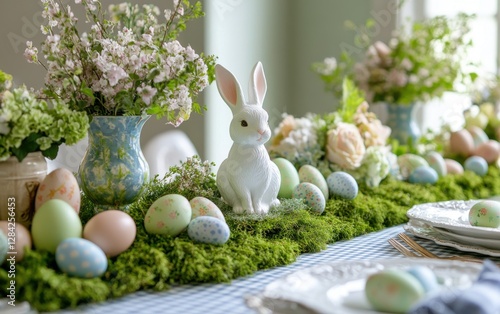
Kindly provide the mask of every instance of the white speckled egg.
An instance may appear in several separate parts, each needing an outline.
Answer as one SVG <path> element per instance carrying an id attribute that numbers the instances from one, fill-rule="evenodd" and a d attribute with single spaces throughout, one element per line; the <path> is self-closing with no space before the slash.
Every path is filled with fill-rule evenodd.
<path id="1" fill-rule="evenodd" d="M 300 182 L 308 182 L 313 184 L 317 186 L 322 192 L 326 200 L 327 199 L 329 198 L 329 193 L 328 186 L 326 180 L 318 169 L 310 165 L 303 165 L 299 170 L 299 176 Z"/>
<path id="2" fill-rule="evenodd" d="M 292 194 L 294 189 L 300 182 L 298 172 L 292 163 L 288 160 L 284 158 L 276 158 L 271 160 L 277 165 L 280 172 L 281 178 L 281 182 L 279 191 L 278 196 L 280 198 L 292 198 Z"/>
<path id="3" fill-rule="evenodd" d="M 194 197 L 190 202 L 192 212 L 191 221 L 197 217 L 202 216 L 211 216 L 219 219 L 225 222 L 225 219 L 220 209 L 210 200 L 204 197 Z"/>
<path id="4" fill-rule="evenodd" d="M 193 240 L 199 242 L 211 244 L 221 245 L 227 242 L 230 236 L 230 230 L 225 222 L 217 218 L 209 216 L 199 216 L 194 219 L 189 223 L 188 228 L 188 236 Z"/>
<path id="5" fill-rule="evenodd" d="M 464 169 L 462 165 L 458 162 L 452 159 L 449 159 L 445 158 L 445 162 L 447 171 L 447 174 L 462 174 L 464 171 Z"/>
<path id="6" fill-rule="evenodd" d="M 488 164 L 485 159 L 479 156 L 473 156 L 468 158 L 467 158 L 464 164 L 464 169 L 467 170 L 471 171 L 475 173 L 480 176 L 485 176 L 488 171 Z"/>
<path id="7" fill-rule="evenodd" d="M 59 199 L 68 203 L 79 214 L 81 200 L 79 187 L 76 178 L 70 170 L 63 168 L 58 168 L 48 174 L 41 183 L 37 191 L 35 201 L 35 210 L 37 210 L 47 201 L 51 199 Z"/>
<path id="8" fill-rule="evenodd" d="M 437 172 L 438 176 L 445 176 L 447 173 L 446 165 L 444 159 L 441 154 L 440 154 L 436 152 L 429 152 L 425 157 L 426 160 L 431 168 L 432 168 Z"/>
<path id="9" fill-rule="evenodd" d="M 59 244 L 56 250 L 56 262 L 61 271 L 69 275 L 84 278 L 92 278 L 101 276 L 106 271 L 108 263 L 105 253 L 95 244 L 87 240 L 80 238 L 68 238 Z"/>
<path id="10" fill-rule="evenodd" d="M 421 166 L 429 166 L 428 162 L 422 157 L 414 154 L 404 154 L 398 157 L 398 163 L 401 175 L 404 180 L 408 179 L 409 175 L 417 168 Z"/>
<path id="11" fill-rule="evenodd" d="M 500 227 L 500 202 L 491 200 L 484 200 L 477 203 L 473 205 L 469 211 L 469 221 L 472 226 L 476 226 L 496 228 Z"/>
<path id="12" fill-rule="evenodd" d="M 144 222 L 147 233 L 170 235 L 171 236 L 175 236 L 182 232 L 188 225 L 191 220 L 192 212 L 191 206 L 188 200 L 184 196 L 177 194 L 170 194 L 161 197 L 154 202 L 147 211 Z"/>
<path id="13" fill-rule="evenodd" d="M 324 210 L 326 205 L 326 201 L 321 191 L 318 187 L 311 183 L 307 182 L 302 182 L 295 188 L 293 194 L 293 198 L 299 199 L 303 199 L 306 205 L 310 207 L 315 213 L 321 214 Z"/>
<path id="14" fill-rule="evenodd" d="M 432 168 L 428 166 L 421 166 L 417 168 L 410 174 L 408 180 L 410 183 L 425 184 L 434 184 L 436 183 L 438 179 L 438 175 L 436 171 Z"/>
<path id="15" fill-rule="evenodd" d="M 358 192 L 358 185 L 355 179 L 350 174 L 341 171 L 337 171 L 330 174 L 327 179 L 327 183 L 331 194 L 336 195 L 348 200 L 352 200 L 357 196 Z"/>

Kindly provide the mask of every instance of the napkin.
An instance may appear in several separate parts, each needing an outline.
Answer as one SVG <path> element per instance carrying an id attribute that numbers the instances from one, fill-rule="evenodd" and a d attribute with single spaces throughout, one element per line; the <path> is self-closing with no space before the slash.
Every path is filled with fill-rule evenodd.
<path id="1" fill-rule="evenodd" d="M 433 295 L 416 304 L 408 313 L 411 314 L 500 314 L 500 269 L 490 260 L 483 261 L 483 267 L 476 281 L 470 287 L 461 290 L 457 289 L 451 290 Z"/>

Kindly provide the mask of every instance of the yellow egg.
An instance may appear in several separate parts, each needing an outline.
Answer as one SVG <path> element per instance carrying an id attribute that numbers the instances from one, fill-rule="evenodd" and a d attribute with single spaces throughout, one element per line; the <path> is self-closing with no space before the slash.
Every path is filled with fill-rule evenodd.
<path id="1" fill-rule="evenodd" d="M 125 212 L 118 210 L 106 210 L 92 217 L 86 224 L 83 231 L 83 237 L 92 242 L 102 249 L 106 256 L 111 257 L 117 256 L 128 249 L 134 242 L 136 235 L 136 225 L 134 220 Z"/>
<path id="2" fill-rule="evenodd" d="M 59 199 L 67 202 L 78 214 L 80 209 L 80 190 L 76 179 L 72 172 L 64 168 L 58 168 L 49 173 L 41 183 L 37 191 L 35 203 L 35 210 L 37 210 L 47 201 L 51 199 Z"/>

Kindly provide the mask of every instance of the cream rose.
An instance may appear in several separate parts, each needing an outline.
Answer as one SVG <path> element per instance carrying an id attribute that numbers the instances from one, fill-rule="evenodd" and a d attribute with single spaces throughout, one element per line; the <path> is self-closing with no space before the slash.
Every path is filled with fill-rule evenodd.
<path id="1" fill-rule="evenodd" d="M 364 143 L 359 131 L 355 125 L 342 122 L 338 124 L 336 129 L 330 130 L 327 134 L 327 157 L 329 161 L 336 164 L 345 169 L 353 170 L 360 166 L 366 150 Z"/>

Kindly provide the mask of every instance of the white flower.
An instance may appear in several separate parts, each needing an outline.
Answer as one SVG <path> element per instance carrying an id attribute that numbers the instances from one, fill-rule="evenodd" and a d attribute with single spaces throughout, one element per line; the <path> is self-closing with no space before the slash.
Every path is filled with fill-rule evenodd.
<path id="1" fill-rule="evenodd" d="M 107 77 L 109 82 L 111 86 L 115 86 L 118 82 L 120 79 L 128 77 L 128 74 L 120 67 L 114 64 L 112 66 L 111 64 L 110 70 L 106 73 L 106 77 Z"/>
<path id="2" fill-rule="evenodd" d="M 157 91 L 157 89 L 150 86 L 146 86 L 144 87 L 139 87 L 138 86 L 137 91 L 141 97 L 141 98 L 148 106 L 151 102 L 152 98 L 156 95 Z"/>

